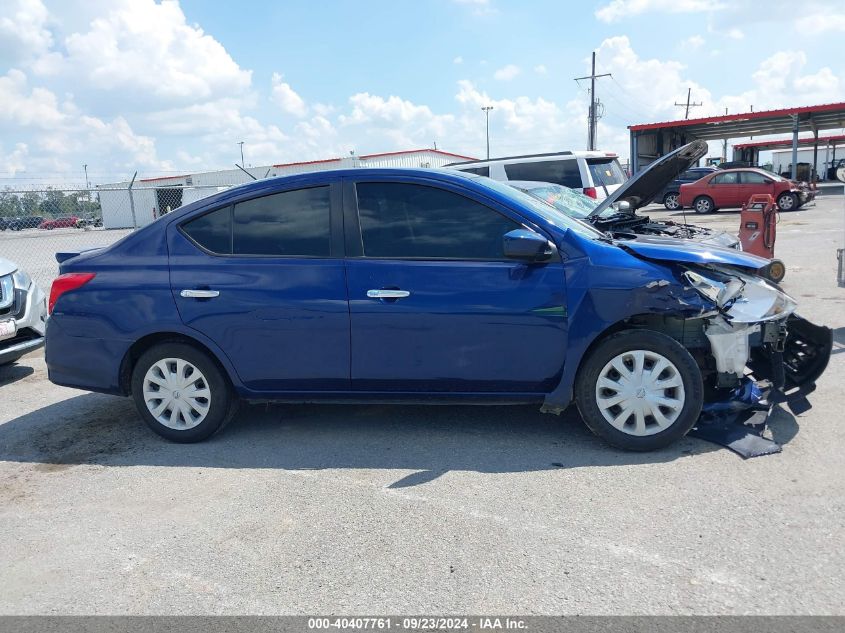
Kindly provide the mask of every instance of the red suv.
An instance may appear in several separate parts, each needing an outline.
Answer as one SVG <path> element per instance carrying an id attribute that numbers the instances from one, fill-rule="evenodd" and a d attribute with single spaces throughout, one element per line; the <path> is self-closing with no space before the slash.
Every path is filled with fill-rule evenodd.
<path id="1" fill-rule="evenodd" d="M 811 193 L 797 183 L 761 169 L 746 168 L 719 170 L 692 183 L 681 185 L 678 201 L 682 207 L 691 207 L 698 213 L 707 213 L 722 208 L 737 208 L 743 206 L 753 194 L 771 194 L 776 201 L 781 211 L 796 210 L 811 198 Z"/>
<path id="2" fill-rule="evenodd" d="M 79 220 L 78 216 L 63 216 L 45 220 L 37 227 L 40 229 L 45 229 L 49 230 L 57 228 L 75 228 Z"/>

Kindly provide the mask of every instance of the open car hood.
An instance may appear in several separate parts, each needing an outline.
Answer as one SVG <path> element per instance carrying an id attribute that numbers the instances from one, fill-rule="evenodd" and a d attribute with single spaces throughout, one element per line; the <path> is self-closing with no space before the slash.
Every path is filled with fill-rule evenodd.
<path id="1" fill-rule="evenodd" d="M 646 259 L 693 264 L 717 264 L 735 266 L 755 271 L 759 270 L 769 264 L 769 260 L 733 249 L 669 237 L 641 236 L 631 240 L 619 240 L 615 242 L 618 246 Z"/>
<path id="2" fill-rule="evenodd" d="M 595 217 L 614 203 L 622 201 L 630 202 L 632 213 L 637 209 L 648 204 L 671 182 L 681 173 L 698 162 L 708 151 L 708 144 L 702 140 L 696 140 L 673 151 L 648 165 L 644 170 L 624 183 L 592 211 L 589 217 Z"/>

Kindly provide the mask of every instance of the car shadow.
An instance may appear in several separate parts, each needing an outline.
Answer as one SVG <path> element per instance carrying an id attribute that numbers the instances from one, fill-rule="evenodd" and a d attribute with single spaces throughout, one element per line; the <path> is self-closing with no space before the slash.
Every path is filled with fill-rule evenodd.
<path id="1" fill-rule="evenodd" d="M 17 364 L 11 364 L 9 365 L 0 366 L 0 387 L 10 384 L 34 374 L 34 369 L 29 366 Z"/>
<path id="2" fill-rule="evenodd" d="M 130 399 L 86 393 L 20 416 L 0 425 L 0 460 L 38 464 L 41 470 L 59 470 L 82 464 L 113 466 L 178 466 L 220 468 L 250 468 L 300 470 L 343 469 L 394 469 L 414 471 L 390 485 L 395 488 L 421 485 L 449 471 L 499 473 L 669 462 L 688 456 L 719 450 L 717 446 L 688 437 L 667 448 L 649 453 L 630 453 L 611 448 L 587 431 L 574 407 L 560 416 L 541 414 L 535 406 L 268 405 L 244 405 L 235 420 L 221 432 L 206 442 L 189 445 L 171 444 L 152 433 L 139 418 Z"/>

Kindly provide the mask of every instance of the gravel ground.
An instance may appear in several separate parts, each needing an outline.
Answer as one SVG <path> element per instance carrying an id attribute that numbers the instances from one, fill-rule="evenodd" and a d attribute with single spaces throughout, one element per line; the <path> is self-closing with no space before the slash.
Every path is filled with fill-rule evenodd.
<path id="1" fill-rule="evenodd" d="M 785 445 L 783 453 L 745 461 L 729 451 L 691 437 L 655 454 L 630 454 L 612 450 L 590 435 L 572 409 L 560 417 L 540 414 L 532 407 L 248 406 L 224 432 L 203 445 L 169 445 L 144 429 L 129 400 L 56 387 L 47 382 L 42 354 L 32 354 L 0 374 L 0 614 L 262 614 L 357 613 L 680 614 L 845 614 L 845 468 L 842 411 L 845 406 L 845 289 L 836 287 L 835 250 L 843 241 L 842 197 L 833 195 L 780 221 L 777 253 L 789 266 L 784 286 L 800 301 L 802 315 L 836 328 L 836 350 L 812 400 L 816 408 L 799 418 L 780 410 L 771 431 Z M 737 230 L 736 212 L 694 218 L 695 222 Z M 653 217 L 681 218 L 681 214 L 649 209 Z"/>

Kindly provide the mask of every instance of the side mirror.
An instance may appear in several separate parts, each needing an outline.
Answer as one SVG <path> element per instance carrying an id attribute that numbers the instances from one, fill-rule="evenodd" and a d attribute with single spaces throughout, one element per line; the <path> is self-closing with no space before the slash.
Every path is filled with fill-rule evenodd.
<path id="1" fill-rule="evenodd" d="M 504 254 L 507 258 L 538 262 L 550 259 L 554 251 L 550 242 L 544 237 L 532 231 L 524 229 L 518 229 L 506 233 L 503 237 L 503 248 Z"/>

